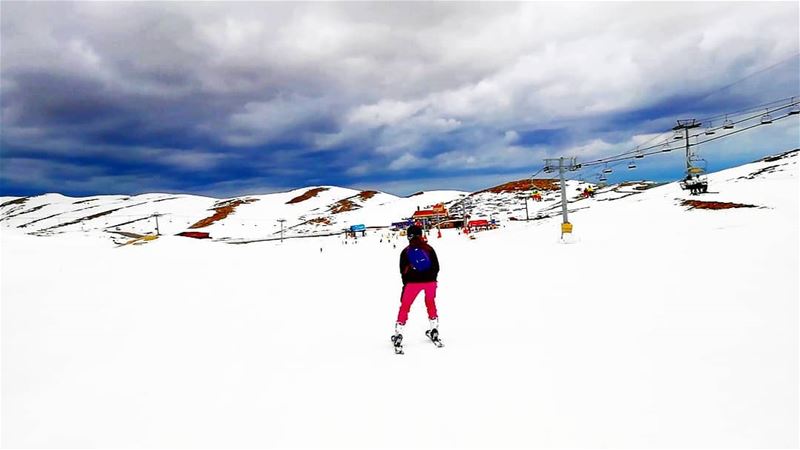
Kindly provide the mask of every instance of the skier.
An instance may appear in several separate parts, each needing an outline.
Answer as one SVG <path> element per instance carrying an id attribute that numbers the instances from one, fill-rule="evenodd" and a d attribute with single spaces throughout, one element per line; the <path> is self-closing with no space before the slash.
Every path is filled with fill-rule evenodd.
<path id="1" fill-rule="evenodd" d="M 438 347 L 442 346 L 438 336 L 438 316 L 435 301 L 439 268 L 438 258 L 433 248 L 423 240 L 423 232 L 420 226 L 412 225 L 407 230 L 408 246 L 401 251 L 399 265 L 403 286 L 401 297 L 401 303 L 395 327 L 395 333 L 392 337 L 396 353 L 402 353 L 402 333 L 407 320 L 410 308 L 416 298 L 421 291 L 425 291 L 425 300 L 430 326 L 426 334 Z"/>

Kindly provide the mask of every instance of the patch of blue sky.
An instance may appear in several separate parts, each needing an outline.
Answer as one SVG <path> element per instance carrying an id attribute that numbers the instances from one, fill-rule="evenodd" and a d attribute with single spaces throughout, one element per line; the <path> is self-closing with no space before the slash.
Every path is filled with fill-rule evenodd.
<path id="1" fill-rule="evenodd" d="M 557 146 L 568 144 L 573 141 L 574 136 L 569 128 L 543 128 L 541 129 L 516 130 L 519 137 L 515 142 L 515 144 L 526 146 L 544 145 Z"/>

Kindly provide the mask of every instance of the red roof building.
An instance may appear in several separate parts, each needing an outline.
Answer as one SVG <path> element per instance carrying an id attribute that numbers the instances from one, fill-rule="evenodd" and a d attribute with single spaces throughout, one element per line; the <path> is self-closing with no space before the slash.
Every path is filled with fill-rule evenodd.
<path id="1" fill-rule="evenodd" d="M 418 210 L 417 212 L 416 210 L 412 216 L 412 219 L 415 220 L 431 219 L 441 216 L 433 212 L 432 210 Z"/>
<path id="2" fill-rule="evenodd" d="M 436 204 L 432 209 L 420 210 L 415 211 L 412 216 L 412 220 L 421 222 L 427 226 L 437 223 L 448 218 L 448 213 L 446 208 L 441 204 Z"/>
<path id="3" fill-rule="evenodd" d="M 469 229 L 486 230 L 496 228 L 497 226 L 496 224 L 484 219 L 477 220 L 472 220 L 467 223 L 467 228 Z"/>
<path id="4" fill-rule="evenodd" d="M 487 227 L 490 225 L 488 221 L 484 219 L 480 219 L 482 220 L 473 220 L 468 222 L 467 226 L 470 227 Z"/>

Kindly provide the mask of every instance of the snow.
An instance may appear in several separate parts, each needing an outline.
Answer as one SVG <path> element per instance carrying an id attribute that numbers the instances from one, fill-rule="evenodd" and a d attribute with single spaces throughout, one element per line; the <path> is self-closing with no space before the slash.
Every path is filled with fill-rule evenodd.
<path id="1" fill-rule="evenodd" d="M 387 240 L 388 230 L 371 230 L 356 242 L 336 236 L 241 244 L 163 236 L 144 245 L 114 246 L 105 233 L 78 225 L 48 237 L 29 235 L 33 227 L 18 229 L 22 217 L 0 222 L 2 289 L 3 447 L 517 448 L 522 447 L 798 447 L 798 153 L 776 162 L 759 162 L 709 175 L 711 193 L 692 197 L 673 182 L 621 198 L 616 193 L 570 203 L 576 243 L 564 246 L 559 240 L 560 217 L 525 222 L 505 221 L 500 229 L 476 233 L 474 241 L 453 230 L 442 230 L 443 238 L 429 237 L 441 261 L 438 303 L 444 348 L 438 350 L 424 337 L 427 322 L 421 297 L 413 306 L 406 330 L 406 355 L 394 356 L 389 339 L 399 303 L 400 283 L 397 262 L 403 238 Z M 428 202 L 450 201 L 465 194 L 447 190 L 404 199 L 378 194 L 339 222 L 387 225 Z M 359 191 L 340 189 L 305 206 L 284 204 L 291 197 L 252 196 L 262 200 L 242 206 L 233 215 L 239 220 L 309 215 Z M 118 212 L 148 214 L 156 205 L 161 213 L 203 219 L 218 199 L 179 195 L 180 199 L 147 204 Z M 72 210 L 75 199 L 53 195 L 31 198 L 24 208 L 48 203 L 30 217 Z M 688 209 L 680 199 L 749 203 L 759 207 L 719 210 Z M 91 211 L 169 195 L 105 198 Z M 778 169 L 747 179 L 742 177 L 777 163 Z M 208 228 L 220 234 L 224 221 Z"/>
<path id="2" fill-rule="evenodd" d="M 429 191 L 405 199 L 380 192 L 367 199 L 359 198 L 361 191 L 333 186 L 316 186 L 287 192 L 230 199 L 216 199 L 191 195 L 149 194 L 133 196 L 102 196 L 82 198 L 72 198 L 57 194 L 48 194 L 25 199 L 24 203 L 7 204 L 12 198 L 0 203 L 0 214 L 7 228 L 20 229 L 33 234 L 47 235 L 68 233 L 116 231 L 140 234 L 156 234 L 155 215 L 159 215 L 158 228 L 161 234 L 173 235 L 188 230 L 207 232 L 215 239 L 231 242 L 247 242 L 280 238 L 282 218 L 286 237 L 319 236 L 340 233 L 351 225 L 364 224 L 369 227 L 387 227 L 393 222 L 409 217 L 414 211 L 463 197 L 469 193 L 457 191 Z M 191 228 L 194 224 L 215 214 L 216 208 L 235 200 L 242 200 L 227 217 L 200 228 Z M 343 199 L 353 203 L 352 209 L 336 213 L 331 212 Z M 287 203 L 313 189 L 324 189 L 305 200 L 294 203 Z M 308 223 L 315 219 L 325 219 L 327 223 Z M 88 216 L 102 214 L 94 219 Z"/>

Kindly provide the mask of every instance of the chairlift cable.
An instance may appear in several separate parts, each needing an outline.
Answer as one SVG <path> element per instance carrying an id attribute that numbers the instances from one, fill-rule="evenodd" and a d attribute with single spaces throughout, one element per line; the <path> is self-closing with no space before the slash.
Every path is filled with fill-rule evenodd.
<path id="1" fill-rule="evenodd" d="M 582 163 L 582 166 L 592 166 L 614 161 L 618 161 L 628 159 L 628 155 L 635 154 L 640 151 L 645 156 L 660 153 L 662 151 L 646 153 L 645 151 L 650 149 L 662 147 L 665 143 L 660 143 L 646 147 L 639 147 L 633 150 L 593 161 Z M 731 122 L 735 125 L 763 116 L 762 111 L 757 114 Z M 771 112 L 779 111 L 794 106 L 797 102 L 792 102 L 769 110 Z M 698 137 L 706 133 L 704 129 L 703 131 L 690 135 L 689 138 Z M 708 139 L 703 142 L 721 138 L 735 133 L 729 132 L 712 139 Z M 716 131 L 722 129 L 722 126 L 711 128 Z M 659 136 L 672 134 L 671 130 Z M 700 145 L 698 143 L 689 145 L 691 146 Z M 671 150 L 679 148 L 679 147 L 671 148 Z M 777 102 L 771 102 L 767 104 L 772 104 Z M 744 129 L 749 129 L 753 127 L 748 127 Z M 777 119 L 779 119 L 787 116 L 783 116 Z M 758 125 L 762 125 L 760 122 Z"/>
<path id="2" fill-rule="evenodd" d="M 771 70 L 796 58 L 800 55 L 800 51 L 778 62 L 764 68 L 757 70 L 752 73 L 745 76 L 729 84 L 713 90 L 706 93 L 702 98 L 707 98 L 712 95 L 729 88 L 746 80 L 760 74 Z"/>
<path id="3" fill-rule="evenodd" d="M 753 106 L 725 113 L 698 119 L 698 121 L 702 122 L 713 121 L 720 119 L 726 116 L 735 116 L 745 114 L 756 111 L 762 110 L 776 104 L 788 102 L 793 103 L 793 99 L 798 96 L 793 96 L 776 100 L 758 105 Z"/>
<path id="4" fill-rule="evenodd" d="M 722 135 L 700 141 L 690 145 L 690 147 L 701 145 L 705 143 L 720 139 L 757 127 L 765 125 L 764 123 L 759 122 L 750 126 L 738 129 L 734 131 L 726 133 Z M 625 161 L 630 158 L 624 158 L 620 157 L 620 158 L 606 160 L 605 163 Z M 787 114 L 773 119 L 773 123 L 779 120 L 784 119 L 791 116 Z M 647 156 L 663 153 L 660 149 L 659 151 L 642 153 Z M 600 164 L 588 163 L 583 166 L 591 166 L 598 165 Z M 682 149 L 683 145 L 679 147 L 670 148 L 671 150 Z"/>
<path id="5" fill-rule="evenodd" d="M 748 107 L 714 116 L 705 117 L 697 120 L 699 122 L 706 122 L 716 120 L 728 116 L 735 117 L 739 115 L 762 110 L 768 108 L 775 111 L 793 106 L 800 103 L 794 99 L 800 97 L 800 95 L 790 97 L 787 97 L 758 105 Z M 658 144 L 647 147 L 641 147 L 661 137 L 672 134 L 671 130 L 657 135 L 638 145 L 638 150 L 647 150 L 658 147 L 663 144 Z M 637 152 L 637 148 L 614 156 L 615 157 Z M 788 102 L 790 104 L 774 108 L 770 108 L 774 104 Z M 732 123 L 736 124 L 754 118 L 754 117 L 740 120 Z M 722 128 L 720 125 L 719 127 L 714 127 L 711 129 L 715 131 Z"/>
<path id="6" fill-rule="evenodd" d="M 683 149 L 683 145 L 672 148 L 668 140 L 649 146 L 641 147 L 646 144 L 661 137 L 673 134 L 672 129 L 653 137 L 629 151 L 597 160 L 581 163 L 578 172 L 582 172 L 586 168 L 602 164 L 615 163 L 621 163 L 629 160 L 633 157 L 644 157 L 662 153 L 664 144 L 667 144 L 670 150 Z M 699 121 L 703 121 L 719 117 L 740 115 L 744 112 L 751 112 L 760 111 L 757 113 L 731 123 L 737 124 L 749 121 L 764 115 L 761 111 L 765 106 L 788 101 L 790 102 L 774 108 L 768 108 L 768 114 L 788 108 L 796 108 L 799 103 L 796 99 L 800 95 L 786 98 L 739 110 L 732 113 L 722 114 Z M 706 135 L 706 129 L 688 137 L 697 139 L 694 144 L 689 143 L 690 147 L 696 146 L 742 132 L 789 117 L 794 114 L 788 113 L 782 116 L 772 119 L 772 122 L 766 123 L 761 122 L 707 139 L 701 140 L 701 136 Z M 549 167 L 545 165 L 534 174 L 531 179 Z M 715 131 L 723 129 L 722 125 L 710 129 Z M 659 147 L 657 151 L 646 151 Z M 546 179 L 556 179 L 555 175 Z"/>
<path id="7" fill-rule="evenodd" d="M 757 113 L 759 114 L 752 115 L 745 118 L 730 122 L 734 125 L 744 122 L 763 116 L 765 114 L 762 112 Z M 795 103 L 792 103 L 778 107 L 770 109 L 770 112 L 774 113 L 774 112 L 789 108 L 795 105 Z M 723 126 L 713 127 L 712 130 L 717 131 L 724 129 L 724 124 Z M 696 137 L 705 134 L 705 130 L 704 132 L 699 132 L 695 135 L 691 135 L 690 137 Z M 732 134 L 732 132 L 728 132 L 726 134 Z"/>
<path id="8" fill-rule="evenodd" d="M 751 129 L 757 127 L 762 126 L 768 124 L 759 122 L 750 126 L 738 129 L 734 131 L 715 137 L 703 140 L 691 145 L 699 145 L 719 139 Z M 789 114 L 778 117 L 772 119 L 772 123 L 791 116 Z"/>

